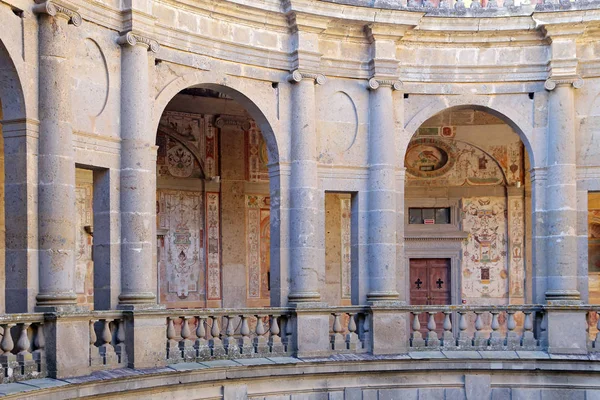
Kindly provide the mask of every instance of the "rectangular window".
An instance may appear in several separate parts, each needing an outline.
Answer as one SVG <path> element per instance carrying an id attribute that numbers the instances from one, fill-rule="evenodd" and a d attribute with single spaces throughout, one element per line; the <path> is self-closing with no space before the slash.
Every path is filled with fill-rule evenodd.
<path id="1" fill-rule="evenodd" d="M 409 208 L 409 224 L 450 224 L 450 207 L 444 208 Z"/>

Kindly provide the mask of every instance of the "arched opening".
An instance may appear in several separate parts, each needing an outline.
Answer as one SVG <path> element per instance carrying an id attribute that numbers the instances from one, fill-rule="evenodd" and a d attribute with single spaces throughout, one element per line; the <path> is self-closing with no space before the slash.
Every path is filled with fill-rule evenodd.
<path id="1" fill-rule="evenodd" d="M 27 237 L 28 224 L 27 217 L 27 188 L 28 182 L 26 161 L 25 140 L 27 136 L 23 134 L 26 116 L 24 95 L 20 85 L 21 80 L 9 52 L 4 43 L 0 39 L 0 300 L 0 312 L 27 312 L 33 308 L 35 293 L 34 283 L 29 281 L 31 277 L 26 249 L 28 248 Z M 9 175 L 6 174 L 5 161 L 10 167 Z M 11 209 L 4 209 L 8 199 Z M 11 180 L 7 181 L 5 176 L 10 176 Z M 6 213 L 10 214 L 10 218 L 5 218 Z M 10 247 L 6 248 L 6 243 L 10 243 Z"/>
<path id="2" fill-rule="evenodd" d="M 504 116 L 486 108 L 469 106 L 444 110 L 425 121 L 410 140 L 405 156 L 406 177 L 405 186 L 405 224 L 406 290 L 410 304 L 419 305 L 454 304 L 495 305 L 523 304 L 531 302 L 532 254 L 530 157 L 521 137 Z M 442 325 L 444 316 L 440 316 L 438 327 Z"/>
<path id="3" fill-rule="evenodd" d="M 184 89 L 169 102 L 162 114 L 157 131 L 157 253 L 159 302 L 171 308 L 214 307 L 261 307 L 270 305 L 271 279 L 271 193 L 277 190 L 270 181 L 268 165 L 277 161 L 277 148 L 272 131 L 259 109 L 248 99 L 238 92 L 224 86 L 207 84 Z"/>

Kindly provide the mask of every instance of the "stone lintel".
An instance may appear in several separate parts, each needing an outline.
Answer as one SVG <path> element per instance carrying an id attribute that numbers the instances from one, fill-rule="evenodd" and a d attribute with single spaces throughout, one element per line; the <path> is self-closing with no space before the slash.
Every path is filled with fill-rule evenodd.
<path id="1" fill-rule="evenodd" d="M 57 16 L 68 19 L 69 23 L 77 27 L 82 24 L 82 17 L 77 11 L 77 7 L 63 0 L 36 0 L 36 4 L 33 6 L 32 10 L 34 14 L 46 14 L 54 17 Z"/>

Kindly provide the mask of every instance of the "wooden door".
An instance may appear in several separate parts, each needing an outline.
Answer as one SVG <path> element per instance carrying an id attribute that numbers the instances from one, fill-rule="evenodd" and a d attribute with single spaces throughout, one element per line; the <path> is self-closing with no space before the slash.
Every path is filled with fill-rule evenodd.
<path id="1" fill-rule="evenodd" d="M 451 304 L 450 259 L 410 259 L 410 305 L 447 305 Z M 428 314 L 421 314 L 419 318 L 421 325 L 421 330 L 424 335 L 427 331 Z M 435 318 L 438 334 L 441 334 L 443 325 L 444 315 L 440 313 Z"/>

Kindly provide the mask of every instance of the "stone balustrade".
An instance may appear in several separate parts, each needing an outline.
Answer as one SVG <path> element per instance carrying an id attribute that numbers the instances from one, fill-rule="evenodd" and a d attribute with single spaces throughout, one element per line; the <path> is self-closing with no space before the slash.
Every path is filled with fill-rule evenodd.
<path id="1" fill-rule="evenodd" d="M 452 351 L 503 352 L 508 357 L 516 351 L 531 351 L 564 354 L 588 355 L 600 351 L 600 309 L 593 305 L 429 306 L 408 306 L 391 303 L 386 305 L 306 308 L 182 309 L 166 310 L 162 309 L 60 313 L 1 315 L 0 368 L 3 383 L 48 376 L 67 377 L 76 374 L 85 375 L 102 370 L 156 367 L 182 363 L 204 363 L 208 361 L 287 357 L 307 358 L 300 351 L 307 340 L 311 343 L 309 359 L 348 354 L 415 354 L 430 351 L 445 352 Z M 572 348 L 556 342 L 552 335 L 565 330 L 582 346 Z M 82 358 L 78 353 L 68 357 L 69 351 L 64 345 L 79 340 L 90 343 Z M 380 321 L 382 313 L 398 323 L 390 336 L 389 326 Z M 323 320 L 328 330 L 313 329 L 312 323 Z M 60 372 L 66 357 L 71 372 Z M 302 327 L 308 335 L 298 336 L 298 325 L 309 324 Z"/>
<path id="2" fill-rule="evenodd" d="M 455 16 L 480 16 L 484 17 L 497 16 L 511 16 L 528 15 L 534 11 L 552 11 L 596 9 L 600 7 L 600 2 L 597 0 L 536 0 L 532 1 L 528 0 L 473 0 L 469 3 L 464 0 L 398 0 L 396 3 L 390 2 L 383 8 L 403 9 L 404 10 L 425 12 L 430 15 Z M 330 2 L 358 5 L 366 5 L 364 0 L 324 0 Z"/>
<path id="3" fill-rule="evenodd" d="M 6 383 L 35 378 L 45 377 L 47 373 L 45 351 L 44 320 L 43 314 L 10 314 L 8 315 L 0 315 L 0 332 L 1 336 L 0 345 L 0 383 Z"/>
<path id="4" fill-rule="evenodd" d="M 92 371 L 106 369 L 118 368 L 127 366 L 127 357 L 125 341 L 126 337 L 124 317 L 121 312 L 105 311 L 92 312 L 89 319 L 89 365 Z"/>
<path id="5" fill-rule="evenodd" d="M 263 357 L 285 356 L 291 353 L 292 345 L 291 312 L 287 309 L 267 308 L 260 309 L 218 310 L 169 310 L 169 314 L 166 318 L 166 357 L 168 363 L 203 361 L 215 359 L 229 359 Z"/>
<path id="6" fill-rule="evenodd" d="M 410 308 L 411 318 L 411 325 L 410 346 L 411 350 L 429 350 L 434 349 L 457 350 L 537 350 L 543 347 L 545 327 L 544 311 L 542 307 L 528 306 L 489 307 L 458 306 L 416 306 Z M 536 336 L 534 332 L 535 321 L 539 321 L 539 328 Z"/>
<path id="7" fill-rule="evenodd" d="M 369 323 L 368 310 L 364 307 L 337 307 L 331 312 L 330 323 L 330 336 L 331 350 L 336 353 L 360 353 L 367 352 L 369 348 Z"/>

